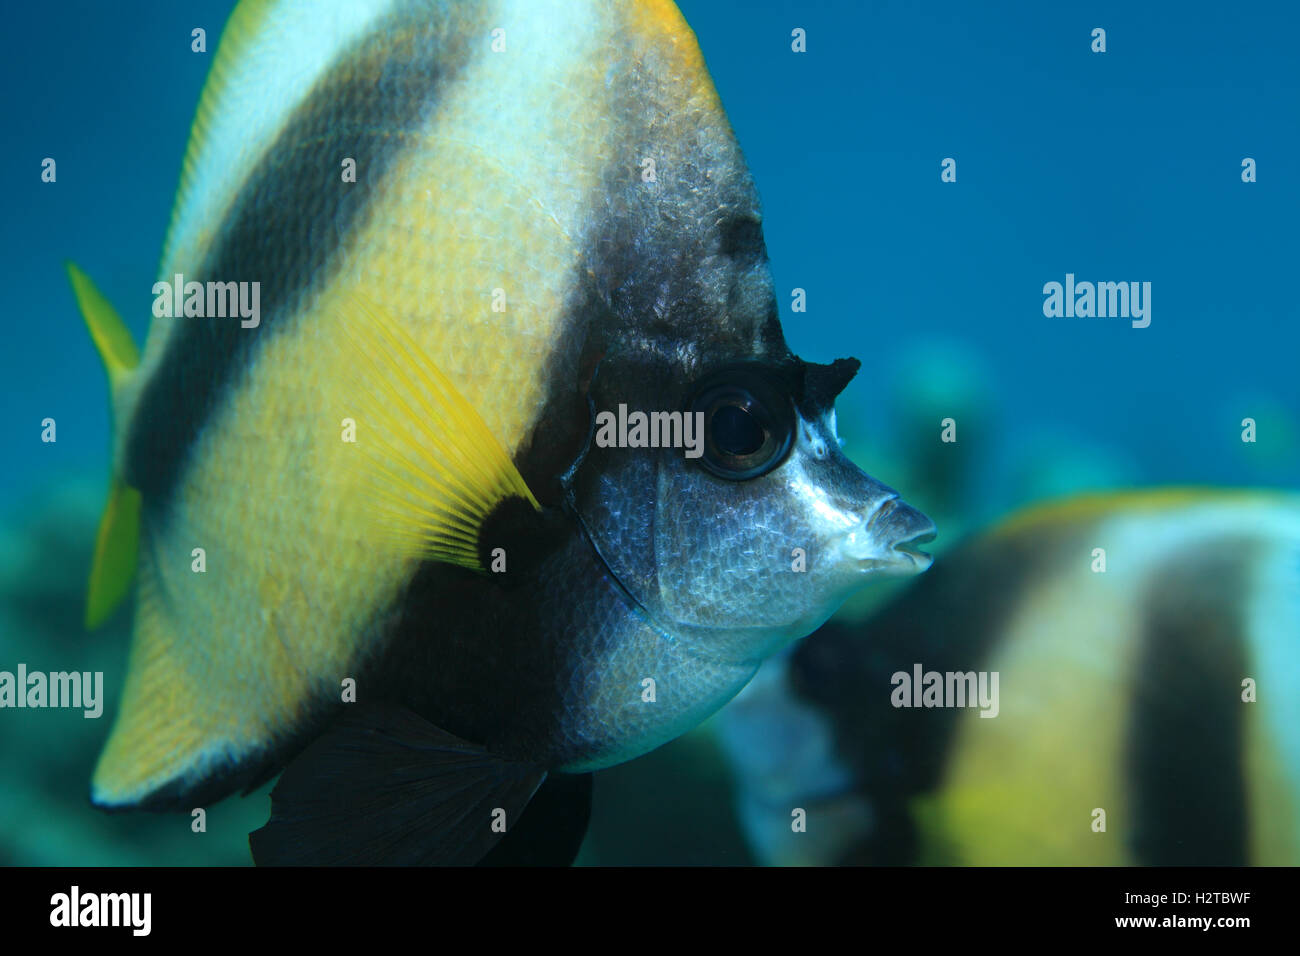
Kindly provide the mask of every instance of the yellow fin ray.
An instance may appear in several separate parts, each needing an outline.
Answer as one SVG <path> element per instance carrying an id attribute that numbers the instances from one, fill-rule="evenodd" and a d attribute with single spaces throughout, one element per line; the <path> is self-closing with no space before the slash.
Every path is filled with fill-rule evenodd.
<path id="1" fill-rule="evenodd" d="M 350 347 L 352 378 L 345 411 L 357 424 L 356 445 L 344 444 L 349 453 L 356 452 L 354 474 L 384 540 L 408 557 L 439 561 L 482 570 L 477 537 L 483 522 L 503 500 L 518 496 L 540 510 L 540 506 L 507 453 L 479 415 L 409 333 L 388 315 L 354 294 L 346 294 L 334 311 L 338 335 L 327 334 L 341 347 Z"/>

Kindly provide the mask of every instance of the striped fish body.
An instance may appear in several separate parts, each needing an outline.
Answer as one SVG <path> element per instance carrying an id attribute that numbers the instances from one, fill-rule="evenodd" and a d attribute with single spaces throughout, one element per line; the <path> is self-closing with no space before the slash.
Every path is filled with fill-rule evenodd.
<path id="1" fill-rule="evenodd" d="M 122 477 L 143 497 L 137 644 L 122 713 L 96 779 L 96 799 L 110 805 L 182 778 L 182 790 L 256 750 L 270 752 L 304 721 L 304 704 L 335 699 L 391 628 L 419 562 L 391 551 L 367 504 L 369 491 L 340 458 L 353 450 L 340 440 L 341 422 L 361 412 L 352 398 L 354 355 L 335 346 L 354 294 L 391 316 L 452 380 L 537 489 L 557 471 L 553 451 L 587 423 L 572 414 L 581 361 L 612 292 L 655 265 L 654 241 L 677 248 L 681 239 L 632 231 L 659 208 L 756 218 L 755 199 L 689 34 L 669 4 L 338 3 L 323 15 L 315 4 L 242 4 L 228 25 L 200 106 L 160 277 L 260 283 L 260 325 L 220 318 L 155 318 L 138 375 L 118 396 Z M 734 284 L 756 296 L 770 295 L 765 270 L 736 267 Z M 716 335 L 749 353 L 744 316 L 730 330 L 721 316 Z M 641 181 L 639 159 L 652 153 L 663 173 L 655 191 Z M 719 170 L 722 187 L 697 198 L 695 187 Z M 204 548 L 206 572 L 191 571 L 194 548 Z M 343 161 L 356 161 L 357 182 L 344 181 Z M 504 30 L 505 50 L 493 51 L 493 29 Z M 504 293 L 505 311 L 492 311 L 494 289 Z M 659 89 L 663 76 L 682 77 L 676 88 Z M 175 708 L 151 705 L 165 689 Z M 637 302 L 619 319 L 640 322 Z M 614 63 L 622 82 L 606 83 Z"/>
<path id="2" fill-rule="evenodd" d="M 256 284 L 261 311 L 253 320 L 156 312 L 139 368 L 113 374 L 117 476 L 139 518 L 136 629 L 121 710 L 96 772 L 91 795 L 100 806 L 184 806 L 253 784 L 284 765 L 355 701 L 402 708 L 355 732 L 368 741 L 420 738 L 423 753 L 473 745 L 489 792 L 509 766 L 581 772 L 629 759 L 687 730 L 743 687 L 764 655 L 813 629 L 871 573 L 913 573 L 929 563 L 912 545 L 934 527 L 839 453 L 831 404 L 857 363 L 813 366 L 791 355 L 780 331 L 754 189 L 691 32 L 668 1 L 309 2 L 244 0 L 227 25 L 198 112 L 160 271 L 161 280 Z M 700 465 L 669 448 L 594 448 L 593 412 L 626 406 L 680 413 L 707 399 L 709 429 Z M 812 555 L 802 587 L 789 587 L 791 541 Z M 106 517 L 99 550 L 131 537 Z M 537 778 L 524 772 L 512 786 L 525 802 Z M 87 316 L 97 302 L 73 274 Z M 317 766 L 339 754 L 308 748 Z M 408 711 L 437 729 L 422 737 Z"/>
<path id="3" fill-rule="evenodd" d="M 817 861 L 994 865 L 1295 865 L 1300 859 L 1300 502 L 1294 494 L 1179 489 L 1086 497 L 1028 510 L 940 556 L 933 571 L 865 622 L 833 622 L 798 647 L 787 665 L 782 705 L 821 722 L 834 760 L 815 773 L 801 763 L 797 776 L 769 767 L 765 780 L 835 779 L 839 785 L 818 795 L 799 793 L 811 820 L 833 814 L 847 822 Z M 974 688 L 963 676 L 998 675 L 996 716 L 984 717 L 971 694 L 896 707 L 897 674 L 912 678 L 918 665 L 954 687 Z M 787 839 L 789 809 L 758 799 L 768 784 L 748 801 L 768 808 L 751 819 L 751 829 L 777 861 L 802 850 Z M 775 712 L 770 702 L 747 722 Z"/>

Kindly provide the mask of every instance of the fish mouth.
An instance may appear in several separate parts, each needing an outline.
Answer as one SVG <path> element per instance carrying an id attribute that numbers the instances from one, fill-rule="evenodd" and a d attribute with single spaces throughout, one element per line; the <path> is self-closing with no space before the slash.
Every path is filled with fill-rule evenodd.
<path id="1" fill-rule="evenodd" d="M 883 571 L 904 574 L 915 574 L 927 570 L 933 562 L 933 556 L 920 548 L 936 538 L 937 530 L 933 520 L 895 496 L 885 500 L 866 522 L 865 531 L 868 539 L 878 543 L 871 554 L 859 558 L 859 564 L 865 571 Z"/>
<path id="2" fill-rule="evenodd" d="M 932 555 L 920 549 L 919 545 L 925 545 L 935 540 L 938 531 L 931 523 L 931 529 L 920 533 L 910 538 L 897 542 L 893 546 L 893 550 L 910 558 L 917 567 L 918 571 L 928 569 L 934 560 Z"/>

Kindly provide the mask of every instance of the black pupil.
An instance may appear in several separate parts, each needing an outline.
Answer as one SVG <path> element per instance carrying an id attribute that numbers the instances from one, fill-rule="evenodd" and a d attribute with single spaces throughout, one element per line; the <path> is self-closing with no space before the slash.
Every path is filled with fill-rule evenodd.
<path id="1" fill-rule="evenodd" d="M 712 419 L 713 440 L 716 447 L 725 454 L 740 457 L 751 455 L 758 451 L 764 443 L 764 431 L 762 427 L 748 411 L 735 405 L 724 405 L 715 412 Z"/>

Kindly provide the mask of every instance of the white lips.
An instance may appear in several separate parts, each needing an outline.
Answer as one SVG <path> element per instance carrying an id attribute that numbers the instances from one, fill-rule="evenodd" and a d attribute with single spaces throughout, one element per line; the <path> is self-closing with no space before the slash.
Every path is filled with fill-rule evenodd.
<path id="1" fill-rule="evenodd" d="M 920 550 L 918 546 L 933 539 L 937 530 L 932 521 L 897 497 L 893 495 L 883 500 L 866 520 L 859 523 L 845 538 L 843 548 L 845 555 L 859 563 L 864 571 L 880 571 L 910 574 L 919 573 L 929 568 L 933 560 L 932 556 Z"/>

